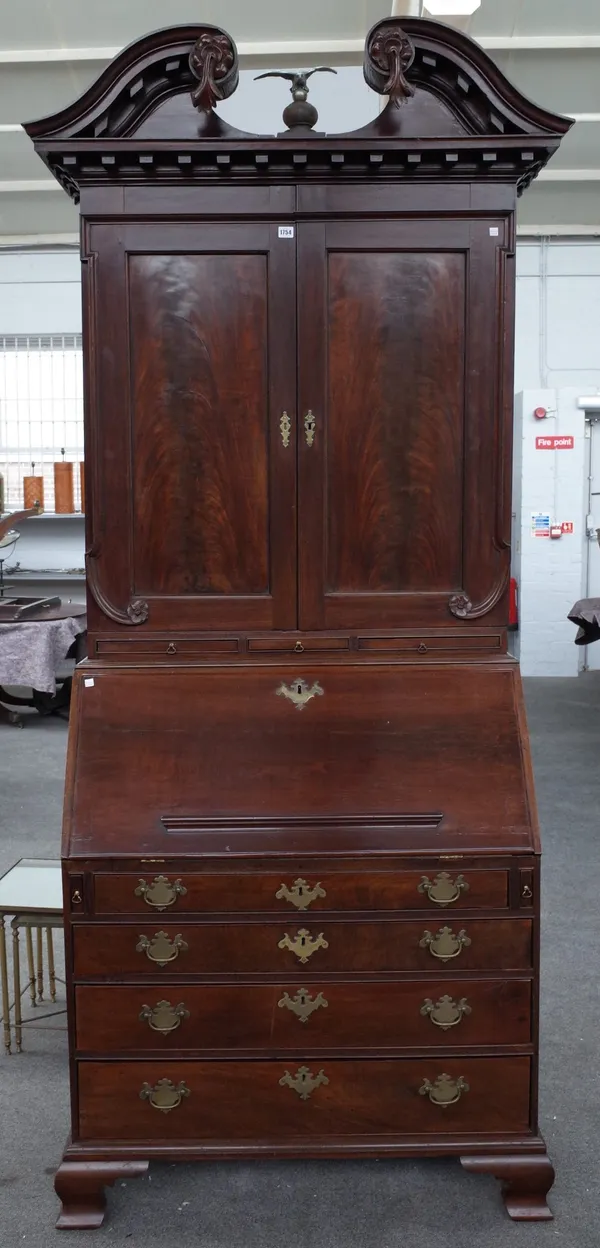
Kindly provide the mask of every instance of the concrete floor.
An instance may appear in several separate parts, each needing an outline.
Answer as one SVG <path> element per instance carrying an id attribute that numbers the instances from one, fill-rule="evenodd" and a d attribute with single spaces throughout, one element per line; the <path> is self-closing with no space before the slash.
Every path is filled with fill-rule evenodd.
<path id="1" fill-rule="evenodd" d="M 600 679 L 590 674 L 577 680 L 530 680 L 525 683 L 545 853 L 544 861 L 541 1125 L 558 1172 L 551 1199 L 556 1221 L 543 1224 L 513 1224 L 506 1217 L 494 1179 L 466 1175 L 455 1161 L 383 1162 L 260 1163 L 153 1167 L 149 1178 L 109 1190 L 109 1218 L 99 1232 L 71 1233 L 68 1244 L 161 1247 L 175 1243 L 182 1248 L 421 1248 L 549 1248 L 598 1248 L 598 1151 L 600 1140 L 600 1081 L 598 1055 L 600 1008 L 596 967 L 600 945 L 600 776 Z M 25 1035 L 25 1053 L 0 1060 L 0 1248 L 45 1248 L 61 1241 L 54 1228 L 57 1206 L 51 1181 L 68 1129 L 67 1048 L 64 1032 L 39 1030 Z M 58 856 L 66 734 L 64 722 L 31 717 L 22 732 L 0 725 L 0 872 L 22 856 Z"/>

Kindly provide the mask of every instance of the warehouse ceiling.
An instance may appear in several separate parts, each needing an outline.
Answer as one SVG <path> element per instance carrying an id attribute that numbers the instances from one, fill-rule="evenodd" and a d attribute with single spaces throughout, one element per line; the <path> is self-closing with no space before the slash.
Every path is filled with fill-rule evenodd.
<path id="1" fill-rule="evenodd" d="M 237 41 L 243 70 L 321 63 L 340 65 L 361 64 L 365 33 L 376 20 L 395 11 L 418 12 L 419 0 L 302 0 L 169 0 L 105 0 L 100 5 L 80 0 L 2 0 L 0 30 L 0 243 L 14 245 L 23 241 L 74 241 L 78 214 L 35 155 L 19 123 L 56 111 L 79 95 L 121 48 L 144 33 L 168 24 L 208 21 L 226 27 Z M 481 0 L 479 10 L 459 24 L 481 43 L 507 75 L 526 95 L 549 109 L 575 117 L 577 123 L 542 176 L 520 203 L 520 230 L 547 233 L 600 233 L 600 0 Z"/>

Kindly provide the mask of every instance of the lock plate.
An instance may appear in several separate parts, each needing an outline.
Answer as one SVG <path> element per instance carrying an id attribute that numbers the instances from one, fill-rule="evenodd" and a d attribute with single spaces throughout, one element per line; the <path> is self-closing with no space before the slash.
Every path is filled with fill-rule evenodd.
<path id="1" fill-rule="evenodd" d="M 324 690 L 317 680 L 310 687 L 304 679 L 296 679 L 287 686 L 283 681 L 276 691 L 276 694 L 286 698 L 292 702 L 299 711 L 303 710 L 307 703 L 316 696 L 324 696 Z"/>

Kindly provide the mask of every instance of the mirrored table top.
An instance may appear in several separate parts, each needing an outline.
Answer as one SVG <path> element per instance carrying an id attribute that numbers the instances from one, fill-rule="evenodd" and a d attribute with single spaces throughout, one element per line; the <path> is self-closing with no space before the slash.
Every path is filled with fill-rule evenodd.
<path id="1" fill-rule="evenodd" d="M 63 908 L 61 866 L 60 860 L 34 859 L 22 858 L 0 878 L 0 911 L 9 914 L 26 913 L 30 911 L 56 912 L 61 913 Z"/>

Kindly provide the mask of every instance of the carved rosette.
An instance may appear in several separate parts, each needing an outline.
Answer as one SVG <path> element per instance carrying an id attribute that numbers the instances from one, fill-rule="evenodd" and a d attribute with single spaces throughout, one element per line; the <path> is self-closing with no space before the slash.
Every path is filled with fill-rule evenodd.
<path id="1" fill-rule="evenodd" d="M 463 593 L 453 595 L 449 601 L 449 610 L 455 617 L 466 619 L 473 612 L 473 604 L 467 595 Z"/>
<path id="2" fill-rule="evenodd" d="M 383 22 L 374 27 L 367 38 L 364 61 L 364 76 L 369 86 L 379 94 L 388 95 L 393 104 L 398 107 L 415 94 L 415 87 L 407 80 L 406 73 L 414 61 L 415 51 L 413 43 L 395 20 L 391 19 Z"/>
<path id="3" fill-rule="evenodd" d="M 191 96 L 194 106 L 201 112 L 211 112 L 218 101 L 228 98 L 235 90 L 238 84 L 239 72 L 237 50 L 233 41 L 227 33 L 216 28 L 207 28 L 200 34 L 189 55 L 189 65 L 193 74 L 198 80 L 198 85 L 193 91 Z"/>
<path id="4" fill-rule="evenodd" d="M 134 599 L 129 604 L 127 608 L 127 615 L 132 624 L 141 624 L 147 622 L 149 611 L 148 603 L 144 600 L 140 599 Z"/>

